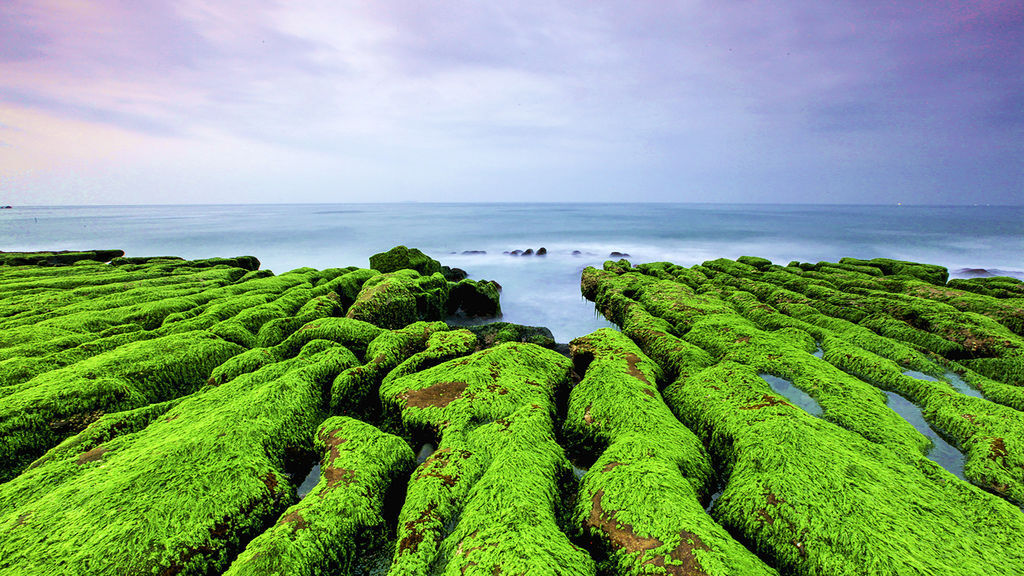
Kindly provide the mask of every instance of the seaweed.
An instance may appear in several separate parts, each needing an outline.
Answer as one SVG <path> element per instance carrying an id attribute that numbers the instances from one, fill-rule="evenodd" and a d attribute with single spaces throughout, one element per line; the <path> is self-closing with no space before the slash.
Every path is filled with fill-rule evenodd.
<path id="1" fill-rule="evenodd" d="M 365 550 L 382 546 L 385 540 L 384 497 L 390 486 L 408 475 L 416 464 L 411 448 L 400 438 L 382 432 L 370 425 L 350 418 L 337 416 L 328 419 L 318 427 L 315 446 L 322 454 L 320 481 L 303 500 L 285 510 L 274 525 L 251 541 L 226 572 L 226 576 L 281 574 L 307 575 L 352 570 Z"/>
<path id="2" fill-rule="evenodd" d="M 226 568 L 230 559 L 294 500 L 294 492 L 284 472 L 289 453 L 312 449 L 312 432 L 323 419 L 322 400 L 324 387 L 336 373 L 357 362 L 353 354 L 337 344 L 327 347 L 311 344 L 310 351 L 187 398 L 138 432 L 117 436 L 83 454 L 64 459 L 79 460 L 84 470 L 30 501 L 0 515 L 0 567 L 14 574 L 80 573 L 123 573 L 203 574 Z"/>
<path id="3" fill-rule="evenodd" d="M 572 544 L 560 527 L 565 486 L 572 482 L 572 470 L 555 438 L 553 420 L 557 390 L 568 383 L 571 363 L 559 354 L 529 343 L 505 343 L 386 382 L 379 390 L 385 408 L 407 436 L 430 434 L 440 438 L 437 449 L 413 474 L 399 519 L 395 556 L 389 574 L 425 574 L 432 570 L 447 574 L 594 574 L 591 557 Z"/>
<path id="4" fill-rule="evenodd" d="M 979 301 L 980 312 L 961 296 L 954 308 L 949 292 L 924 289 L 922 281 L 945 282 L 944 268 L 909 263 L 846 261 L 782 268 L 746 258 L 747 263 L 718 259 L 684 273 L 669 264 L 632 266 L 626 261 L 582 272 L 581 291 L 645 353 L 659 363 L 669 384 L 661 393 L 680 420 L 700 437 L 727 484 L 710 513 L 741 542 L 782 572 L 799 574 L 922 573 L 1012 573 L 1020 557 L 1020 514 L 1016 507 L 955 478 L 924 457 L 929 442 L 886 407 L 878 387 L 897 392 L 921 406 L 926 420 L 966 451 L 966 476 L 976 485 L 1019 504 L 1021 416 L 1016 410 L 957 392 L 948 383 L 911 378 L 904 370 L 937 371 L 936 364 L 957 368 L 980 387 L 1009 397 L 1020 369 L 1018 337 L 997 320 L 1016 313 Z M 815 398 L 825 410 L 825 420 L 813 417 L 773 392 L 759 374 L 783 377 Z M 635 530 L 640 521 L 615 516 L 596 523 Z M 695 556 L 703 552 L 695 538 L 684 539 Z M 823 359 L 810 354 L 823 349 Z"/>
<path id="5" fill-rule="evenodd" d="M 660 370 L 628 337 L 606 328 L 572 341 L 570 345 L 577 371 L 584 371 L 583 379 L 571 391 L 564 435 L 579 452 L 599 455 L 584 477 L 575 510 L 575 522 L 586 535 L 605 550 L 609 572 L 620 574 L 775 574 L 705 513 L 704 505 L 712 485 L 712 467 L 699 439 L 678 421 L 660 397 L 656 384 Z"/>

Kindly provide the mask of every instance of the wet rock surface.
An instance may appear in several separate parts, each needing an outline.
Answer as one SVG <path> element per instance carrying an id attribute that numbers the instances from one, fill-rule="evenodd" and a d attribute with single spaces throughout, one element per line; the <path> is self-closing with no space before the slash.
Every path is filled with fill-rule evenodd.
<path id="1" fill-rule="evenodd" d="M 582 273 L 581 290 L 621 331 L 605 329 L 558 346 L 546 328 L 476 320 L 500 315 L 498 288 L 492 281 L 473 281 L 415 249 L 400 246 L 372 257 L 370 268 L 301 269 L 274 276 L 250 256 L 189 261 L 174 257 L 126 257 L 119 250 L 0 255 L 0 574 L 536 574 L 1017 574 L 1024 559 L 1024 341 L 1021 281 L 997 276 L 950 280 L 942 267 L 887 259 L 778 264 L 755 256 L 714 260 L 687 268 L 668 263 L 631 264 L 625 255 Z M 963 457 L 963 480 L 928 460 L 940 440 Z M 319 472 L 301 501 L 297 490 L 315 463 Z"/>

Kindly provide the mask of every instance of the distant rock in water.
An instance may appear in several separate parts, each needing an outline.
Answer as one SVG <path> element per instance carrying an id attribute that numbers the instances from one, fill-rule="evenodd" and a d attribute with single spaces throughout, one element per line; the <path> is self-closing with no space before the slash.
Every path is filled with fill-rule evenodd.
<path id="1" fill-rule="evenodd" d="M 547 249 L 543 247 L 539 247 L 535 252 L 531 247 L 525 250 L 519 250 L 505 251 L 502 253 L 506 255 L 517 256 L 527 256 L 538 255 L 542 256 L 547 254 Z"/>
<path id="2" fill-rule="evenodd" d="M 619 258 L 629 258 L 631 254 L 614 251 L 609 254 L 610 257 Z"/>
<path id="3" fill-rule="evenodd" d="M 990 276 L 995 275 L 987 269 L 981 268 L 963 268 L 956 271 L 956 274 L 960 275 L 971 276 Z"/>
<path id="4" fill-rule="evenodd" d="M 574 256 L 582 256 L 582 252 L 579 250 L 573 250 L 571 254 Z"/>
<path id="5" fill-rule="evenodd" d="M 486 251 L 480 250 L 466 250 L 461 252 L 462 255 L 486 255 L 487 253 Z"/>
<path id="6" fill-rule="evenodd" d="M 0 206 L 0 209 L 12 209 L 13 207 L 9 205 L 4 205 L 6 206 Z"/>
<path id="7" fill-rule="evenodd" d="M 1020 280 L 1024 278 L 1024 271 L 1018 270 L 989 269 L 973 268 L 965 268 L 954 272 L 958 276 L 967 276 L 979 278 L 1008 278 Z"/>

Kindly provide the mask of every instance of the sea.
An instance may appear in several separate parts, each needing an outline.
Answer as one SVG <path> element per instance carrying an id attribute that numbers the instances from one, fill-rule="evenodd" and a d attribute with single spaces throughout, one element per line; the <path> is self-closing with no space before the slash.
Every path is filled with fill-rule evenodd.
<path id="1" fill-rule="evenodd" d="M 181 256 L 189 259 L 254 255 L 264 267 L 278 273 L 301 267 L 368 266 L 368 257 L 398 245 L 418 248 L 446 265 L 465 269 L 471 278 L 495 280 L 501 285 L 502 320 L 551 329 L 557 341 L 564 342 L 609 325 L 579 293 L 580 274 L 587 265 L 599 267 L 617 251 L 633 263 L 667 261 L 687 266 L 722 257 L 761 256 L 783 265 L 795 260 L 806 262 L 835 261 L 843 257 L 869 258 L 882 257 L 944 265 L 954 278 L 987 273 L 1024 278 L 1024 207 L 974 206 L 759 205 L 632 203 L 385 203 L 357 204 L 30 206 L 0 210 L 0 251 L 123 249 L 128 256 Z M 547 250 L 544 256 L 510 254 L 540 247 Z"/>

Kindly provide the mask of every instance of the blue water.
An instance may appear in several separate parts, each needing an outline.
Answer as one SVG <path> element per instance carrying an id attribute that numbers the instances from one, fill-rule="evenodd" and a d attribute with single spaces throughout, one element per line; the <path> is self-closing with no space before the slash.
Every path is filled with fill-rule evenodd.
<path id="1" fill-rule="evenodd" d="M 959 392 L 968 396 L 979 398 L 984 398 L 981 392 L 971 386 L 955 373 L 947 370 L 944 374 L 943 379 Z M 913 378 L 929 381 L 940 381 L 940 379 L 923 373 L 918 371 L 908 370 L 902 373 Z"/>
<path id="2" fill-rule="evenodd" d="M 784 265 L 790 261 L 834 261 L 847 255 L 860 258 L 889 257 L 945 265 L 952 271 L 965 267 L 1023 271 L 1024 207 L 982 207 L 637 204 L 402 204 L 24 207 L 0 211 L 0 251 L 121 248 L 131 256 L 172 255 L 194 258 L 248 254 L 257 256 L 265 267 L 280 273 L 301 266 L 321 268 L 368 264 L 368 256 L 399 244 L 417 247 L 448 265 L 465 269 L 472 277 L 497 280 L 502 286 L 504 320 L 551 327 L 556 339 L 563 342 L 608 324 L 579 295 L 579 274 L 586 265 L 599 265 L 614 251 L 628 253 L 632 262 L 667 260 L 689 266 L 713 258 L 758 255 Z M 547 256 L 505 256 L 502 251 L 548 248 Z M 473 249 L 487 254 L 462 255 Z"/>
<path id="3" fill-rule="evenodd" d="M 901 416 L 924 436 L 931 440 L 933 445 L 926 456 L 936 463 L 961 479 L 964 479 L 964 467 L 965 457 L 959 450 L 948 443 L 927 423 L 920 408 L 902 396 L 890 391 L 885 391 L 887 398 L 887 405 Z"/>
<path id="4" fill-rule="evenodd" d="M 772 375 L 765 373 L 760 373 L 759 376 L 768 383 L 773 391 L 785 397 L 796 406 L 814 416 L 821 416 L 823 412 L 818 402 L 804 391 L 796 387 L 788 380 Z"/>

